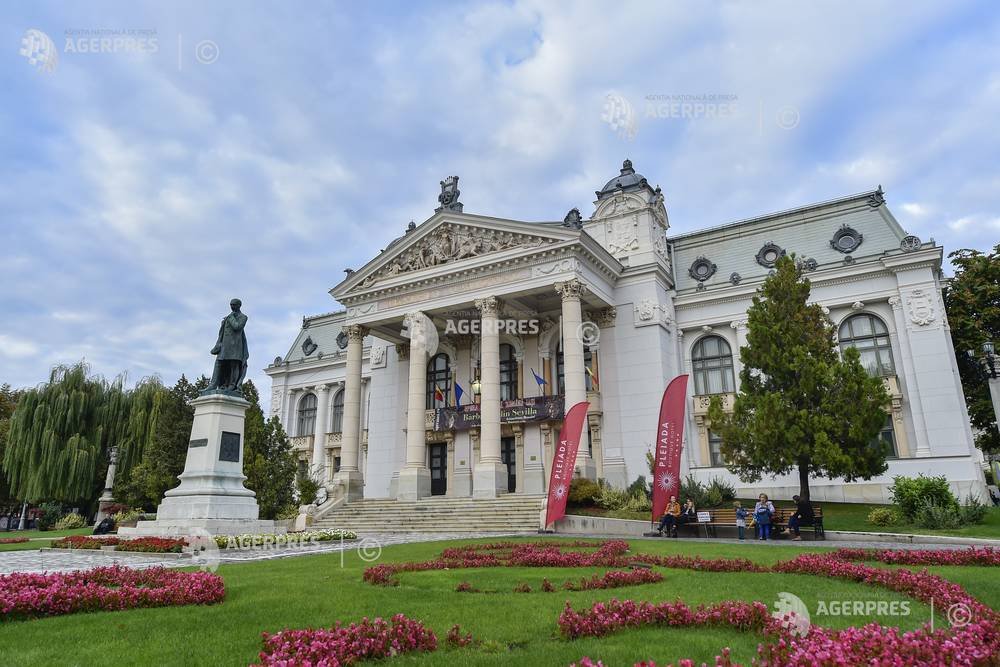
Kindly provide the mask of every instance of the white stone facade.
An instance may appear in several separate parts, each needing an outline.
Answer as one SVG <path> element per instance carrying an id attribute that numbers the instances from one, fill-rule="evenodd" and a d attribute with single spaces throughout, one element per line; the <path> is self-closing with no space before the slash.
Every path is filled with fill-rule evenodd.
<path id="1" fill-rule="evenodd" d="M 290 351 L 265 369 L 273 381 L 271 412 L 281 418 L 301 457 L 335 492 L 348 496 L 415 498 L 430 494 L 487 497 L 509 492 L 539 494 L 545 490 L 560 415 L 523 416 L 562 397 L 566 406 L 588 399 L 591 404 L 577 472 L 622 486 L 647 473 L 646 452 L 652 448 L 660 396 L 668 381 L 679 373 L 692 373 L 683 469 L 706 482 L 716 476 L 733 481 L 742 496 L 764 491 L 783 499 L 798 490 L 796 475 L 744 485 L 719 460 L 705 415 L 710 394 L 720 393 L 729 405 L 740 371 L 739 347 L 745 344 L 747 307 L 777 256 L 789 252 L 808 264 L 813 300 L 825 306 L 846 343 L 866 348 L 863 360 L 884 378 L 892 398 L 882 439 L 892 453 L 886 474 L 865 482 L 815 479 L 810 486 L 814 500 L 885 501 L 893 475 L 945 474 L 959 495 L 985 494 L 941 297 L 942 248 L 907 235 L 891 215 L 880 190 L 672 237 L 662 195 L 627 163 L 599 193 L 592 217 L 584 221 L 574 209 L 562 223 L 530 223 L 466 214 L 458 202 L 457 179 L 443 183 L 442 207 L 330 291 L 346 310 L 306 319 Z M 455 383 L 466 391 L 461 404 L 482 417 L 471 429 L 451 412 L 427 408 L 455 406 Z"/>

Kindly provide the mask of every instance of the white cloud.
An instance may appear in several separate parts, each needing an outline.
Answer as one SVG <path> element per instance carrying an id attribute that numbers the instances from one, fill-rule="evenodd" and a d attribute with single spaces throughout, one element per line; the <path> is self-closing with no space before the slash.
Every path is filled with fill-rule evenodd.
<path id="1" fill-rule="evenodd" d="M 39 352 L 39 347 L 35 342 L 25 339 L 7 335 L 0 334 L 0 355 L 6 356 L 12 358 L 25 358 L 34 357 Z"/>

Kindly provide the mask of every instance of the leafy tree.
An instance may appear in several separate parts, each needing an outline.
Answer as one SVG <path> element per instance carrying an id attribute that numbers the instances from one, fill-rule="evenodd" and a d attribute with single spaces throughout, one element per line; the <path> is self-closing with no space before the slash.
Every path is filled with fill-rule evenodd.
<path id="1" fill-rule="evenodd" d="M 808 499 L 810 475 L 868 480 L 886 470 L 884 448 L 872 442 L 884 424 L 888 395 L 880 378 L 870 376 L 861 365 L 858 351 L 849 348 L 840 359 L 834 344 L 834 329 L 819 304 L 809 304 L 810 283 L 792 257 L 784 257 L 778 260 L 775 273 L 759 288 L 748 311 L 747 347 L 741 348 L 741 386 L 731 415 L 724 414 L 719 397 L 713 398 L 709 412 L 713 430 L 722 437 L 722 453 L 728 468 L 750 483 L 761 479 L 764 473 L 778 475 L 798 470 L 801 496 Z"/>
<path id="2" fill-rule="evenodd" d="M 6 447 L 11 417 L 22 392 L 11 388 L 9 384 L 5 383 L 0 386 L 0 463 L 2 463 Z M 8 508 L 19 505 L 18 500 L 12 496 L 9 483 L 0 468 L 0 508 Z"/>
<path id="3" fill-rule="evenodd" d="M 161 398 L 155 432 L 148 446 L 144 448 L 134 465 L 121 467 L 116 473 L 114 495 L 117 500 L 130 506 L 154 510 L 163 497 L 164 493 L 178 484 L 178 476 L 183 470 L 190 438 L 194 409 L 189 404 L 208 383 L 208 379 L 203 376 L 192 384 L 183 374 L 174 386 L 164 392 Z"/>
<path id="4" fill-rule="evenodd" d="M 1000 437 L 986 379 L 975 361 L 968 357 L 967 351 L 972 350 L 979 357 L 982 343 L 986 341 L 1000 342 L 1000 243 L 989 253 L 966 249 L 953 252 L 949 256 L 956 270 L 954 278 L 947 284 L 943 294 L 956 355 L 959 361 L 960 375 L 972 425 L 977 429 L 976 444 L 982 451 L 1000 453 Z"/>
<path id="5" fill-rule="evenodd" d="M 23 392 L 12 415 L 3 460 L 3 467 L 14 496 L 33 501 L 46 500 L 90 504 L 95 500 L 103 485 L 108 463 L 108 449 L 117 445 L 128 460 L 129 453 L 141 452 L 151 439 L 155 427 L 161 388 L 156 380 L 143 381 L 133 392 L 125 390 L 123 374 L 109 382 L 98 376 L 92 376 L 84 362 L 71 366 L 60 366 L 53 369 L 48 382 Z"/>
<path id="6" fill-rule="evenodd" d="M 253 383 L 248 380 L 243 385 L 244 396 L 251 404 L 247 411 L 245 425 L 244 473 L 247 477 L 246 486 L 255 491 L 262 519 L 274 519 L 294 508 L 294 487 L 297 468 L 297 461 L 288 438 L 277 417 L 265 420 L 259 401 L 259 395 Z"/>

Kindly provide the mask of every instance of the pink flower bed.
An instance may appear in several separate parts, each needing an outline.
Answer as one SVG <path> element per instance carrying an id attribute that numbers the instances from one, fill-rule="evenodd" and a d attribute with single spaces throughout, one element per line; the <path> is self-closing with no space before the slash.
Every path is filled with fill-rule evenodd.
<path id="1" fill-rule="evenodd" d="M 29 541 L 29 538 L 25 537 L 17 537 L 13 538 L 0 538 L 0 544 L 11 544 L 24 543 Z"/>
<path id="2" fill-rule="evenodd" d="M 564 589 L 576 591 L 618 588 L 628 586 L 657 583 L 663 580 L 663 575 L 650 569 L 642 568 L 628 571 L 613 570 L 606 572 L 602 575 L 595 575 L 589 578 L 583 578 L 577 583 L 567 581 L 564 585 Z"/>
<path id="3" fill-rule="evenodd" d="M 89 611 L 101 611 L 196 604 L 210 604 L 222 601 L 225 593 L 222 577 L 206 572 L 182 572 L 160 568 L 137 570 L 115 565 L 78 572 L 43 574 L 19 573 L 0 575 L 0 620 L 5 621 Z"/>
<path id="4" fill-rule="evenodd" d="M 889 564 L 905 565 L 980 566 L 1000 566 L 1000 549 L 989 547 L 971 547 L 967 549 L 945 550 L 873 550 L 854 548 L 840 548 L 831 555 L 836 558 L 849 561 L 877 561 Z"/>
<path id="5" fill-rule="evenodd" d="M 568 603 L 558 618 L 559 632 L 565 637 L 571 639 L 588 636 L 597 637 L 604 636 L 628 627 L 638 627 L 650 625 L 670 626 L 721 625 L 731 626 L 744 630 L 762 630 L 776 623 L 763 603 L 759 602 L 725 601 L 714 605 L 692 608 L 679 601 L 659 603 L 624 601 L 613 599 L 609 602 L 597 602 L 590 609 L 580 612 L 574 611 Z"/>
<path id="6" fill-rule="evenodd" d="M 330 667 L 353 664 L 362 661 L 389 657 L 411 652 L 434 651 L 437 647 L 437 639 L 433 632 L 420 622 L 398 613 L 388 622 L 380 618 L 372 620 L 364 618 L 359 622 L 343 626 L 338 622 L 333 628 L 325 629 L 286 630 L 272 635 L 264 632 L 264 649 L 259 653 L 260 665 L 283 667 L 301 666 Z M 458 636 L 458 626 L 452 629 Z"/>

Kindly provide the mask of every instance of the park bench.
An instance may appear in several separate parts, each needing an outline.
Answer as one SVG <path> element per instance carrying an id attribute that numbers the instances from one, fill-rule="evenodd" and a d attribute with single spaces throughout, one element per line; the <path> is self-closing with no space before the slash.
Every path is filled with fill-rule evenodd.
<path id="1" fill-rule="evenodd" d="M 736 528 L 736 514 L 734 508 L 717 508 L 715 509 L 698 511 L 700 521 L 683 524 L 678 526 L 678 533 L 683 530 L 692 530 L 697 536 L 703 529 L 706 537 L 717 537 L 716 528 L 720 526 Z M 772 520 L 772 531 L 782 531 L 788 529 L 788 519 L 795 513 L 795 508 L 786 508 L 776 507 Z M 812 528 L 815 539 L 825 539 L 822 508 L 818 506 L 813 506 L 815 521 L 809 525 L 800 525 L 800 532 Z M 751 525 L 752 514 L 746 517 L 748 538 L 755 537 L 754 529 Z M 652 522 L 653 530 L 646 536 L 657 536 L 655 529 L 658 524 L 658 520 Z M 752 513 L 752 505 L 747 510 Z"/>

